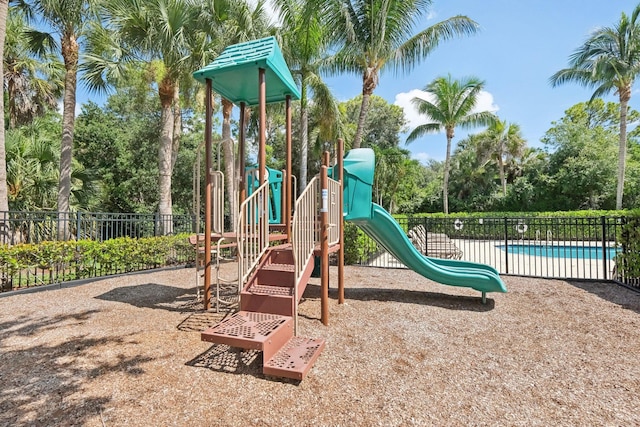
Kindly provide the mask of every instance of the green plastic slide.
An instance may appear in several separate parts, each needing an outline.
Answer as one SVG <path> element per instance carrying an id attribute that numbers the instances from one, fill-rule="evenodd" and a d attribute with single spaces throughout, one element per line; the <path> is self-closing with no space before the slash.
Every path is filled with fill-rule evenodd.
<path id="1" fill-rule="evenodd" d="M 344 158 L 344 219 L 357 225 L 381 246 L 410 269 L 427 278 L 446 285 L 468 287 L 482 292 L 484 297 L 485 292 L 507 292 L 506 286 L 495 269 L 488 265 L 464 261 L 426 257 L 420 253 L 410 241 L 402 228 L 384 208 L 372 202 L 371 198 L 375 164 L 374 152 L 367 148 L 350 150 Z"/>
<path id="2" fill-rule="evenodd" d="M 400 226 L 390 214 L 379 205 L 371 203 L 371 217 L 351 221 L 356 224 L 367 234 L 392 255 L 406 266 L 424 277 L 446 285 L 469 287 L 482 292 L 507 292 L 506 286 L 493 268 L 486 265 L 464 261 L 448 260 L 427 257 L 421 254 L 409 240 Z"/>

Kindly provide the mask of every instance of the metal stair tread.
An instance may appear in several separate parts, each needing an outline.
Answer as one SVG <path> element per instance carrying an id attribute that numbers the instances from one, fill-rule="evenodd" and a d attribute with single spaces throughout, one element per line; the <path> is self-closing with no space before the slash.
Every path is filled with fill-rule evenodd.
<path id="1" fill-rule="evenodd" d="M 293 297 L 293 287 L 287 286 L 280 286 L 257 284 L 253 284 L 246 292 L 256 295 L 265 295 L 280 296 Z"/>
<path id="2" fill-rule="evenodd" d="M 294 379 L 302 380 L 311 368 L 324 348 L 326 342 L 322 339 L 314 339 L 298 336 L 294 336 L 272 357 L 268 360 L 264 362 L 263 371 L 264 375 L 269 375 Z"/>
<path id="3" fill-rule="evenodd" d="M 272 264 L 268 264 L 261 267 L 261 270 L 272 271 L 279 271 L 294 272 L 295 270 L 295 265 L 293 264 L 277 263 L 270 263 Z"/>

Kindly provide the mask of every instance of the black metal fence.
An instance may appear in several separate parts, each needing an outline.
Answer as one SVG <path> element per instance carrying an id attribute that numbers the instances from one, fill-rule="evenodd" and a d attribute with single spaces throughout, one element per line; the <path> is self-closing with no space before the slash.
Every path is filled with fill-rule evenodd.
<path id="1" fill-rule="evenodd" d="M 502 274 L 549 278 L 615 280 L 640 291 L 640 282 L 621 267 L 629 249 L 623 238 L 622 228 L 625 217 L 594 217 L 454 218 L 401 217 L 398 221 L 412 243 L 421 254 L 433 257 L 459 259 L 492 265 Z M 364 253 L 360 258 L 360 265 L 383 267 L 405 267 L 371 239 L 364 235 Z"/>
<path id="2" fill-rule="evenodd" d="M 640 291 L 638 242 L 630 244 L 629 237 L 637 227 L 625 217 L 589 217 L 433 218 L 408 216 L 397 220 L 416 249 L 422 254 L 434 257 L 460 259 L 492 265 L 502 274 L 550 278 L 614 280 Z M 5 248 L 22 247 L 23 251 L 35 250 L 27 245 L 47 245 L 53 242 L 106 242 L 119 238 L 143 239 L 149 237 L 197 232 L 195 218 L 189 215 L 161 216 L 157 214 L 95 213 L 81 212 L 63 215 L 57 212 L 0 212 L 0 236 Z M 164 242 L 156 252 L 168 251 L 163 261 L 154 257 L 149 248 L 137 248 L 136 256 L 117 262 L 110 260 L 123 250 L 116 248 L 110 253 L 92 255 L 95 259 L 91 267 L 63 257 L 78 257 L 78 245 L 74 244 L 62 255 L 58 246 L 46 256 L 61 259 L 42 259 L 42 255 L 35 256 L 28 268 L 12 268 L 16 256 L 29 258 L 29 254 L 12 254 L 5 250 L 0 261 L 2 290 L 25 286 L 57 282 L 83 277 L 98 277 L 102 275 L 153 268 L 168 262 L 183 263 L 191 260 L 193 253 L 181 242 Z M 359 253 L 357 264 L 381 267 L 404 267 L 401 263 L 363 234 L 357 243 Z M 94 249 L 89 246 L 82 254 L 89 253 Z"/>
<path id="3" fill-rule="evenodd" d="M 99 277 L 114 274 L 138 271 L 190 262 L 194 261 L 194 250 L 185 238 L 176 235 L 193 232 L 196 222 L 191 215 L 171 215 L 119 213 L 100 213 L 18 212 L 0 212 L 0 292 L 79 279 Z"/>
<path id="4" fill-rule="evenodd" d="M 103 241 L 120 237 L 129 237 L 136 238 L 193 232 L 196 222 L 192 215 L 171 215 L 124 213 L 101 213 L 87 212 L 65 213 L 52 211 L 48 212 L 33 212 L 12 211 L 8 212 L 0 212 L 0 243 L 12 245 L 23 243 L 30 243 L 35 244 L 46 241 L 71 240 L 86 240 Z"/>

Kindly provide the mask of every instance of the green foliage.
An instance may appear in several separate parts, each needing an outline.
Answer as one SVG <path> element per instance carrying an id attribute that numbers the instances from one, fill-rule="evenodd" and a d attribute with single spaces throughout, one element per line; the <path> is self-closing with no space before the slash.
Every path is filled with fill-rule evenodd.
<path id="1" fill-rule="evenodd" d="M 399 137 L 400 133 L 406 131 L 406 122 L 403 109 L 396 105 L 388 103 L 385 99 L 379 96 L 373 95 L 370 98 L 368 110 L 364 125 L 364 130 L 361 147 L 377 147 L 384 149 L 398 146 L 400 141 Z M 340 110 L 343 115 L 343 121 L 346 123 L 357 123 L 363 96 L 359 95 L 345 102 L 340 105 Z M 347 137 L 347 141 L 351 141 L 352 138 Z M 352 130 L 355 134 L 355 124 Z"/>
<path id="2" fill-rule="evenodd" d="M 134 239 L 125 237 L 99 242 L 90 240 L 68 241 L 48 241 L 37 244 L 22 244 L 11 246 L 6 245 L 0 246 L 0 269 L 15 287 L 52 283 L 111 274 L 129 272 L 172 265 L 187 261 L 194 261 L 195 256 L 187 234 L 178 235 Z"/>
<path id="3" fill-rule="evenodd" d="M 626 216 L 620 235 L 618 236 L 618 240 L 624 249 L 623 252 L 617 255 L 616 259 L 619 274 L 623 275 L 625 279 L 636 279 L 640 278 L 640 211 L 636 210 Z"/>
<path id="4" fill-rule="evenodd" d="M 344 261 L 345 265 L 356 264 L 362 261 L 367 253 L 371 253 L 372 247 L 371 249 L 372 242 L 370 238 L 369 240 L 362 230 L 355 225 L 347 222 L 348 223 L 344 223 L 344 243 L 345 247 L 344 252 Z"/>

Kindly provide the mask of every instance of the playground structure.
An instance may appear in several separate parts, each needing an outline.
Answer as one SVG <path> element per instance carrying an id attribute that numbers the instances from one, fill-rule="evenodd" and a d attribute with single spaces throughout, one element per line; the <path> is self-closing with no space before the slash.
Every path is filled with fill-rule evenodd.
<path id="1" fill-rule="evenodd" d="M 469 287 L 481 291 L 484 303 L 487 292 L 507 292 L 495 269 L 481 264 L 423 257 L 416 249 L 389 213 L 371 201 L 375 160 L 371 149 L 355 149 L 344 156 L 342 141 L 338 141 L 336 164 L 330 166 L 329 154 L 325 152 L 320 174 L 314 177 L 293 204 L 291 101 L 299 98 L 298 91 L 274 37 L 228 46 L 210 65 L 193 73 L 196 79 L 206 84 L 205 154 L 207 172 L 205 194 L 205 229 L 203 237 L 195 236 L 193 242 L 202 257 L 204 269 L 204 308 L 209 311 L 212 300 L 212 254 L 219 254 L 223 245 L 234 245 L 237 255 L 238 311 L 200 335 L 203 341 L 262 351 L 264 374 L 302 380 L 323 349 L 325 340 L 297 336 L 298 305 L 314 268 L 314 256 L 321 256 L 321 322 L 328 325 L 329 253 L 338 252 L 338 303 L 344 303 L 344 273 L 343 220 L 352 221 L 400 260 L 423 276 L 444 284 Z M 259 117 L 257 170 L 240 176 L 239 207 L 234 233 L 225 233 L 222 228 L 224 175 L 212 169 L 212 90 L 240 107 L 240 127 L 238 143 L 240 171 L 244 171 L 245 135 L 243 126 L 247 106 L 256 107 Z M 286 132 L 286 170 L 280 174 L 266 167 L 266 103 L 285 102 Z M 222 302 L 216 294 L 216 307 Z M 280 196 L 281 203 L 274 196 L 277 192 Z"/>

